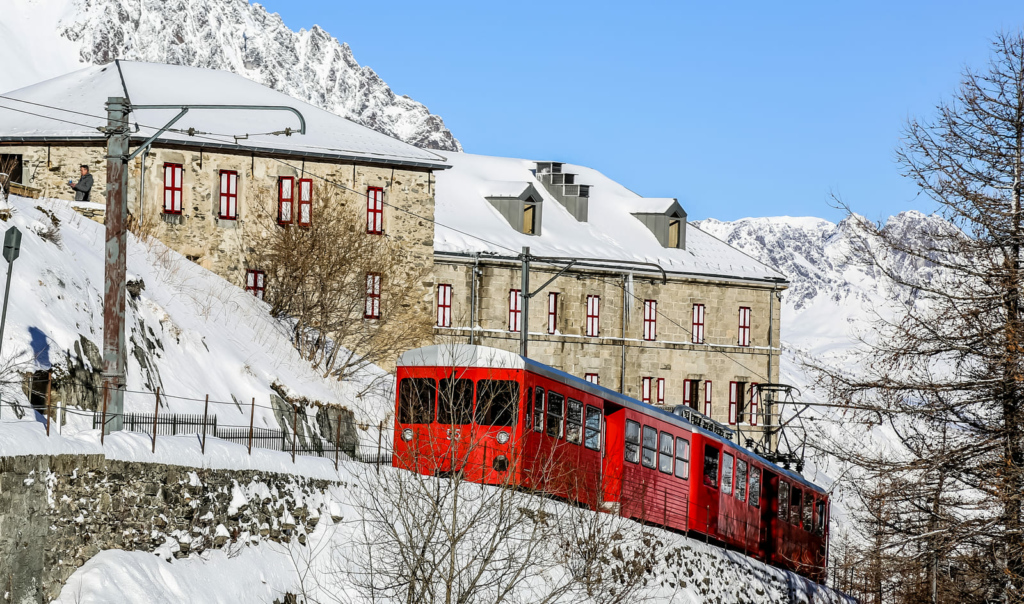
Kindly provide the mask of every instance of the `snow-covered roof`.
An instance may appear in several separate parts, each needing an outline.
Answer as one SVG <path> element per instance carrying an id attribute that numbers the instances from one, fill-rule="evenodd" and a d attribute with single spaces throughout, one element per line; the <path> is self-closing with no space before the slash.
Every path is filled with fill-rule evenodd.
<path id="1" fill-rule="evenodd" d="M 686 226 L 686 249 L 664 248 L 652 232 L 633 213 L 666 212 L 676 200 L 669 198 L 643 198 L 597 171 L 586 167 L 564 164 L 563 172 L 578 174 L 575 182 L 590 185 L 588 222 L 578 222 L 544 187 L 534 174 L 536 161 L 440 151 L 452 168 L 436 175 L 434 252 L 461 254 L 479 252 L 514 255 L 527 245 L 535 255 L 607 259 L 660 264 L 668 273 L 723 279 L 770 280 L 786 279 L 782 273 L 691 225 Z M 497 191 L 509 190 L 509 183 L 531 183 L 542 197 L 545 206 L 541 236 L 526 235 L 514 229 L 486 199 Z"/>
<path id="2" fill-rule="evenodd" d="M 213 147 L 276 152 L 306 157 L 322 157 L 444 169 L 444 159 L 436 153 L 407 144 L 230 72 L 164 64 L 120 61 L 103 66 L 93 66 L 5 94 L 6 99 L 0 99 L 0 117 L 0 141 L 61 140 L 95 140 L 104 138 L 97 128 L 106 124 L 105 103 L 108 97 L 127 96 L 133 105 L 209 105 L 220 104 L 290 106 L 297 109 L 305 118 L 308 133 L 288 136 L 265 134 L 286 129 L 298 130 L 298 117 L 282 111 L 224 110 L 192 110 L 173 126 L 178 130 L 195 129 L 199 135 L 191 136 L 183 132 L 165 132 L 159 140 Z M 129 120 L 142 128 L 132 139 L 145 140 L 178 113 L 178 109 L 133 111 Z M 247 135 L 246 139 L 236 141 L 234 135 Z M 73 110 L 77 114 L 48 107 Z"/>
<path id="3" fill-rule="evenodd" d="M 407 351 L 400 356 L 397 365 L 402 366 L 457 367 L 498 368 L 505 369 L 523 369 L 525 365 L 523 357 L 514 353 L 494 348 L 464 344 L 454 345 L 433 345 Z"/>

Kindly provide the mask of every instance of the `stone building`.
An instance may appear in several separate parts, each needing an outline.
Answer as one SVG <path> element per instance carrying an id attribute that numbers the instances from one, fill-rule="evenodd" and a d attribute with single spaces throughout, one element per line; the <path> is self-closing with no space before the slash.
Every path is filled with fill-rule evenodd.
<path id="1" fill-rule="evenodd" d="M 95 213 L 105 204 L 106 173 L 105 104 L 109 97 L 126 97 L 132 106 L 165 105 L 164 109 L 135 108 L 130 114 L 131 148 L 135 149 L 188 105 L 238 105 L 294 108 L 301 114 L 307 132 L 300 135 L 300 116 L 285 110 L 221 109 L 193 108 L 158 137 L 150 149 L 129 162 L 128 212 L 140 231 L 151 234 L 181 254 L 255 294 L 263 295 L 261 267 L 247 265 L 247 251 L 268 229 L 299 228 L 318 218 L 312 213 L 313 201 L 328 188 L 340 193 L 343 202 L 366 207 L 367 233 L 389 237 L 410 252 L 414 271 L 429 273 L 432 267 L 432 233 L 434 171 L 447 168 L 444 158 L 374 131 L 229 72 L 159 64 L 118 61 L 107 65 L 91 67 L 10 93 L 5 104 L 13 110 L 0 111 L 0 162 L 19 184 L 40 191 L 44 197 L 75 199 L 67 181 L 79 179 L 79 165 L 88 165 L 94 179 L 90 203 L 77 203 L 83 213 Z M 431 313 L 432 294 L 429 281 L 401 285 L 421 289 L 422 313 Z"/>
<path id="2" fill-rule="evenodd" d="M 519 351 L 523 326 L 527 324 L 529 357 L 666 409 L 682 404 L 737 431 L 737 439 L 760 441 L 771 414 L 755 385 L 779 382 L 780 293 L 787 285 L 784 275 L 686 223 L 686 213 L 676 199 L 644 199 L 592 169 L 567 164 L 445 153 L 453 169 L 437 175 L 435 245 L 437 333 L 440 337 Z M 529 270 L 531 297 L 526 318 L 523 314 L 521 257 L 524 246 L 533 257 Z"/>

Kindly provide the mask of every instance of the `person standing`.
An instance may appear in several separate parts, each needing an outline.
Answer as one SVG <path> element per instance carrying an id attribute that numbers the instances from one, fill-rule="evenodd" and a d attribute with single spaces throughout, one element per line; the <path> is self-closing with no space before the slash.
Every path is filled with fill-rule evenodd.
<path id="1" fill-rule="evenodd" d="M 76 184 L 69 180 L 68 184 L 75 192 L 75 201 L 90 201 L 90 194 L 93 183 L 93 178 L 87 165 L 80 165 L 80 171 L 81 175 L 80 179 Z"/>

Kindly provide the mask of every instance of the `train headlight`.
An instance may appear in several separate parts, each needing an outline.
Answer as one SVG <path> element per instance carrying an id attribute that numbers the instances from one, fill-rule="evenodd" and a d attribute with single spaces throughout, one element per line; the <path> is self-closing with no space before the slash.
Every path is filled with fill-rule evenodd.
<path id="1" fill-rule="evenodd" d="M 498 443 L 503 445 L 509 442 L 510 438 L 510 434 L 504 431 L 497 434 L 496 439 Z"/>
<path id="2" fill-rule="evenodd" d="M 405 428 L 401 434 L 402 440 L 407 441 L 411 441 L 413 437 L 413 430 L 410 428 Z"/>

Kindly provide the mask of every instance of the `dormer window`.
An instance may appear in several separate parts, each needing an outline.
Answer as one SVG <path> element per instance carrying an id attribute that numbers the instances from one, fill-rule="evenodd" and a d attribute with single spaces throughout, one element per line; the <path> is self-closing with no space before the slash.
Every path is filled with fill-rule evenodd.
<path id="1" fill-rule="evenodd" d="M 673 248 L 680 248 L 680 237 L 681 221 L 678 219 L 670 219 L 669 222 L 668 247 Z"/>
<path id="2" fill-rule="evenodd" d="M 523 222 L 523 234 L 533 235 L 535 234 L 536 218 L 536 203 L 524 203 Z"/>
<path id="3" fill-rule="evenodd" d="M 488 201 L 514 229 L 524 234 L 538 236 L 542 234 L 542 197 L 530 182 L 503 182 L 493 181 L 489 183 L 491 189 L 485 197 Z"/>
<path id="4" fill-rule="evenodd" d="M 686 249 L 686 221 L 687 215 L 676 199 L 645 199 L 643 204 L 653 208 L 658 208 L 661 202 L 661 207 L 667 207 L 662 211 L 633 213 L 634 217 L 641 221 L 655 236 L 660 244 L 665 248 Z"/>

